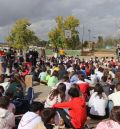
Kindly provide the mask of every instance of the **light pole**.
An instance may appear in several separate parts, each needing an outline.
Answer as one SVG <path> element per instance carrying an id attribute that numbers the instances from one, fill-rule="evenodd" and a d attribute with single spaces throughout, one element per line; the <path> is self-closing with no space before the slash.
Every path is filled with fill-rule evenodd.
<path id="1" fill-rule="evenodd" d="M 91 31 L 92 30 L 88 29 L 89 35 L 89 43 L 91 39 Z"/>
<path id="2" fill-rule="evenodd" d="M 82 42 L 81 47 L 83 53 L 83 49 L 84 37 L 84 23 L 83 25 L 83 29 L 82 38 Z"/>
<path id="3" fill-rule="evenodd" d="M 91 42 L 90 44 L 91 36 L 91 31 L 92 30 L 88 29 L 89 37 L 89 49 L 91 49 Z"/>

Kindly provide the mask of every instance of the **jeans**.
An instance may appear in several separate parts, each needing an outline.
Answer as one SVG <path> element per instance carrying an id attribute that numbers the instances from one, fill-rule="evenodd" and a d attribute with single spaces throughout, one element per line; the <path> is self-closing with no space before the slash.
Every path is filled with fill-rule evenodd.
<path id="1" fill-rule="evenodd" d="M 114 106 L 112 101 L 110 100 L 108 103 L 109 114 L 110 114 L 112 109 L 113 109 L 113 105 Z"/>

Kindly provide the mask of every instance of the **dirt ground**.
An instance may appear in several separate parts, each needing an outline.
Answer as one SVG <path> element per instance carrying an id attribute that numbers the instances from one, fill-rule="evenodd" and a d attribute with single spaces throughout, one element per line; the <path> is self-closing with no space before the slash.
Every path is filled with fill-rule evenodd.
<path id="1" fill-rule="evenodd" d="M 95 51 L 94 56 L 101 57 L 115 57 L 116 55 L 116 53 L 114 52 L 96 52 Z"/>

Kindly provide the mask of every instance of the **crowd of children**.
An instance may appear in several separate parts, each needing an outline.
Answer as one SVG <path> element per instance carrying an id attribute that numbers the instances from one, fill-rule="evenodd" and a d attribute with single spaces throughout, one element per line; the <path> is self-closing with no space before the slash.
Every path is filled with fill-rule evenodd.
<path id="1" fill-rule="evenodd" d="M 31 50 L 25 54 L 21 50 L 18 55 L 17 51 L 10 49 L 6 54 L 4 62 L 2 64 L 4 68 L 4 73 L 0 77 L 0 129 L 56 129 L 66 129 L 70 128 L 75 129 L 89 129 L 86 123 L 88 117 L 92 119 L 102 121 L 94 128 L 99 129 L 120 129 L 120 73 L 120 65 L 117 59 L 112 57 L 110 58 L 106 57 L 98 58 L 99 57 L 91 58 L 86 60 L 73 57 L 69 57 L 61 56 L 56 58 L 54 57 L 45 57 L 39 56 L 39 53 L 35 50 Z M 29 92 L 26 96 L 26 92 L 25 75 L 32 75 L 33 81 L 37 81 L 46 85 L 52 89 L 44 102 L 29 101 Z M 15 115 L 22 114 L 22 118 L 17 123 L 17 119 L 15 122 Z M 33 90 L 32 88 L 27 91 Z"/>

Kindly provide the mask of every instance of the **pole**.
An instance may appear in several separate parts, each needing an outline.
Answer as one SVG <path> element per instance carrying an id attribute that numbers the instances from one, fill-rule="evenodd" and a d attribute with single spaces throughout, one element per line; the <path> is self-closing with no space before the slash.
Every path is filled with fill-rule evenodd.
<path id="1" fill-rule="evenodd" d="M 82 42 L 81 47 L 83 53 L 83 49 L 84 37 L 84 23 L 83 25 L 83 29 L 82 38 Z"/>
<path id="2" fill-rule="evenodd" d="M 91 39 L 91 30 L 90 29 L 88 30 L 89 34 L 89 43 Z"/>
<path id="3" fill-rule="evenodd" d="M 88 30 L 89 36 L 89 49 L 91 49 L 91 44 L 90 46 L 91 42 L 90 44 L 91 36 L 91 30 L 90 29 Z"/>

